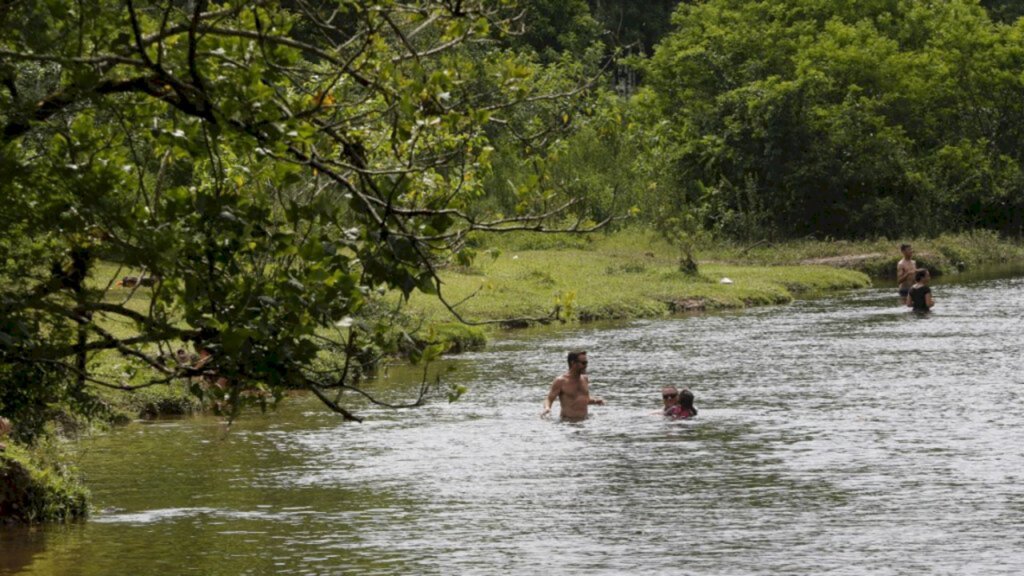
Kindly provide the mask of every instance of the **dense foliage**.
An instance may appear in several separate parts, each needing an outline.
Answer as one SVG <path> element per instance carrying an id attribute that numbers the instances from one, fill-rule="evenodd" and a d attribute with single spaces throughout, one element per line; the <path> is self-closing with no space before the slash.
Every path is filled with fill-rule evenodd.
<path id="1" fill-rule="evenodd" d="M 518 127 L 522 143 L 534 140 L 521 132 L 579 91 L 571 75 L 559 75 L 559 94 L 546 94 L 537 79 L 544 76 L 530 59 L 503 50 L 494 42 L 518 27 L 517 11 L 504 2 L 428 0 L 393 1 L 179 2 L 172 0 L 9 2 L 0 15 L 0 227 L 0 413 L 11 416 L 21 437 L 28 440 L 60 411 L 95 412 L 95 387 L 127 389 L 188 379 L 196 392 L 230 414 L 247 400 L 266 405 L 287 388 L 308 388 L 346 418 L 358 418 L 336 402 L 345 389 L 360 393 L 359 376 L 381 355 L 402 346 L 413 359 L 439 352 L 415 347 L 393 331 L 392 313 L 377 298 L 383 291 L 443 293 L 436 271 L 452 258 L 471 259 L 462 239 L 471 230 L 538 229 L 572 200 L 558 190 L 520 189 L 517 209 L 496 216 L 477 206 L 495 138 Z"/>
<path id="2" fill-rule="evenodd" d="M 652 53 L 654 45 L 667 33 L 671 30 L 671 14 L 679 3 L 693 3 L 694 0 L 636 0 L 632 1 L 596 0 L 588 0 L 588 4 L 595 19 L 599 21 L 604 29 L 604 35 L 611 46 L 622 47 L 635 47 L 635 51 L 646 54 Z"/>
<path id="3" fill-rule="evenodd" d="M 875 0 L 870 2 L 709 0 L 680 6 L 674 17 L 675 29 L 661 44 L 649 65 L 650 86 L 671 144 L 664 161 L 676 183 L 669 194 L 680 195 L 684 204 L 710 203 L 705 223 L 733 236 L 754 238 L 814 235 L 834 237 L 927 234 L 984 227 L 1019 235 L 1024 225 L 1024 76 L 1024 20 L 1011 25 L 995 23 L 977 3 L 967 0 L 928 3 L 897 0 Z"/>
<path id="4" fill-rule="evenodd" d="M 1011 23 L 1024 16 L 1024 4 L 1018 0 L 981 0 L 981 5 L 987 10 L 994 20 L 1002 21 L 1007 23 Z"/>
<path id="5" fill-rule="evenodd" d="M 88 514 L 88 492 L 78 481 L 73 470 L 68 467 L 59 447 L 50 442 L 43 442 L 30 451 L 21 446 L 9 445 L 0 451 L 0 524 L 31 524 L 45 522 L 67 522 L 85 518 Z"/>

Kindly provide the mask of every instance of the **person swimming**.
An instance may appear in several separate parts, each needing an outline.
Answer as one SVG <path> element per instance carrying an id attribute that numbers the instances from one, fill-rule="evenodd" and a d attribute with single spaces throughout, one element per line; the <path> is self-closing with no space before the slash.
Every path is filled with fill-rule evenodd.
<path id="1" fill-rule="evenodd" d="M 929 285 L 930 275 L 927 269 L 918 269 L 915 273 L 915 284 L 910 288 L 907 301 L 907 305 L 912 307 L 914 312 L 928 312 L 935 305 Z"/>
<path id="2" fill-rule="evenodd" d="M 697 410 L 694 406 L 694 394 L 688 389 L 684 389 L 680 392 L 673 386 L 668 386 L 662 389 L 663 409 L 663 415 L 674 420 L 677 419 L 687 419 L 697 415 Z"/>

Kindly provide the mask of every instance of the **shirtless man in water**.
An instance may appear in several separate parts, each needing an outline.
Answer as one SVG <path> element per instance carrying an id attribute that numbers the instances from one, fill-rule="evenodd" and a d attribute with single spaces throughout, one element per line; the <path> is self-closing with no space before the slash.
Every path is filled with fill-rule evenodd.
<path id="1" fill-rule="evenodd" d="M 588 406 L 591 404 L 602 405 L 606 402 L 600 397 L 591 397 L 589 393 L 589 380 L 586 374 L 587 358 L 585 351 L 573 351 L 568 354 L 568 371 L 555 379 L 545 400 L 541 416 L 549 415 L 553 404 L 556 399 L 560 402 L 560 416 L 562 420 L 579 421 L 585 419 L 588 414 Z"/>
<path id="2" fill-rule="evenodd" d="M 909 291 L 914 282 L 914 277 L 917 267 L 915 262 L 912 258 L 913 252 L 910 244 L 903 244 L 899 247 L 903 257 L 897 264 L 897 277 L 898 291 L 901 304 L 908 305 L 908 297 Z"/>

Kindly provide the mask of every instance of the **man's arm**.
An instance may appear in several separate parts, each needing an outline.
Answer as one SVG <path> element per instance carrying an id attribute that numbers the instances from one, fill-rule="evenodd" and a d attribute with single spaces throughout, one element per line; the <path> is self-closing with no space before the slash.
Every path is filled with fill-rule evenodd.
<path id="1" fill-rule="evenodd" d="M 554 380 L 543 405 L 543 409 L 540 416 L 545 416 L 549 414 L 554 402 L 559 396 L 561 392 L 562 378 L 560 377 Z"/>

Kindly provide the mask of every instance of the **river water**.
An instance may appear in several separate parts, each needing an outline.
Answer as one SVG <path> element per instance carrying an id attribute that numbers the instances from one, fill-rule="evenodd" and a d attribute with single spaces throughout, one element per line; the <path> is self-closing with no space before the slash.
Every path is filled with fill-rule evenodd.
<path id="1" fill-rule="evenodd" d="M 78 443 L 78 460 L 100 510 L 83 524 L 33 531 L 0 530 L 0 572 L 39 575 L 162 574 L 1014 574 L 1024 573 L 1024 321 L 1024 278 L 961 280 L 934 286 L 937 309 L 923 318 L 896 306 L 893 290 L 871 289 L 840 297 L 724 314 L 512 333 L 488 349 L 445 362 L 455 370 L 446 376 L 470 387 L 463 400 L 402 412 L 363 408 L 364 424 L 345 424 L 307 397 L 291 398 L 274 413 L 246 415 L 228 430 L 211 417 L 132 424 Z M 548 383 L 564 369 L 565 352 L 576 347 L 588 349 L 593 390 L 609 401 L 582 424 L 569 424 L 537 417 Z M 690 386 L 701 414 L 693 421 L 667 422 L 656 416 L 661 385 Z M 412 391 L 413 378 L 396 370 L 382 393 Z"/>

